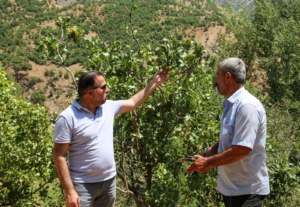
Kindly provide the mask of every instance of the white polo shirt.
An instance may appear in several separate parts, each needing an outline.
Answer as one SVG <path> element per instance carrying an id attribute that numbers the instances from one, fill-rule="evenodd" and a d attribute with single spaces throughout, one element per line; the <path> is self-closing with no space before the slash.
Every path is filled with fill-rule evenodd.
<path id="1" fill-rule="evenodd" d="M 76 183 L 92 183 L 104 181 L 116 176 L 116 170 L 114 158 L 113 137 L 113 127 L 114 117 L 116 116 L 122 105 L 122 101 L 114 101 L 108 100 L 102 105 L 98 107 L 95 115 L 85 108 L 82 107 L 78 102 L 79 99 L 75 99 L 71 105 L 59 115 L 56 121 L 54 143 L 70 143 L 68 155 L 68 165 L 72 181 Z"/>

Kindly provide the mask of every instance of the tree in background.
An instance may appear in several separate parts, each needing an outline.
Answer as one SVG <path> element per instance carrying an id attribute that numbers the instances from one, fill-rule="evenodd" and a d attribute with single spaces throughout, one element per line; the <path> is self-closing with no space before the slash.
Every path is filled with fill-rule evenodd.
<path id="1" fill-rule="evenodd" d="M 13 95 L 15 90 L 13 83 L 7 80 L 7 75 L 3 67 L 0 67 L 0 124 L 1 128 L 0 135 L 0 145 L 1 149 L 0 154 L 0 206 L 13 206 L 17 207 L 26 206 L 45 206 L 43 205 L 55 206 L 59 203 L 59 199 L 51 200 L 60 191 L 54 181 L 55 176 L 53 167 L 52 156 L 52 135 L 48 117 L 45 109 L 17 98 Z"/>
<path id="2" fill-rule="evenodd" d="M 250 72 L 248 75 L 253 78 L 259 78 L 260 74 L 254 74 L 259 70 L 267 76 L 265 89 L 274 101 L 280 101 L 286 99 L 299 102 L 300 98 L 300 91 L 298 90 L 300 85 L 299 77 L 300 48 L 299 43 L 300 33 L 299 29 L 300 23 L 300 14 L 299 16 L 300 2 L 297 0 L 269 0 L 265 1 L 261 0 L 255 0 L 255 5 L 254 9 L 250 9 L 246 6 L 242 12 L 235 12 L 232 9 L 227 11 L 230 17 L 227 25 L 228 35 L 233 34 L 235 41 L 226 41 L 227 47 L 231 49 L 226 53 L 222 53 L 230 56 L 237 55 L 246 61 Z"/>

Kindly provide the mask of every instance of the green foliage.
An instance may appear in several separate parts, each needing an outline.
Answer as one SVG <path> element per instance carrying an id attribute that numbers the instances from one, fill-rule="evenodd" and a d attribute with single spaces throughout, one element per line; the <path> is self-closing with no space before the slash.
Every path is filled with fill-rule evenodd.
<path id="1" fill-rule="evenodd" d="M 298 199 L 295 199 L 300 190 L 299 187 L 300 182 L 299 177 L 299 163 L 297 160 L 298 154 L 294 152 L 300 148 L 298 138 L 300 134 L 299 131 L 299 123 L 294 123 L 292 115 L 285 109 L 289 102 L 284 102 L 281 106 L 275 105 L 271 105 L 268 108 L 268 127 L 269 137 L 267 146 L 269 174 L 270 174 L 271 192 L 267 199 L 267 206 L 297 206 L 300 204 Z"/>
<path id="2" fill-rule="evenodd" d="M 0 154 L 0 206 L 41 206 L 41 200 L 34 195 L 42 196 L 45 203 L 51 203 L 51 196 L 46 193 L 50 190 L 58 190 L 53 182 L 52 186 L 46 185 L 53 181 L 55 177 L 54 175 L 52 157 L 52 134 L 49 127 L 49 122 L 47 114 L 44 108 L 37 106 L 20 99 L 16 99 L 13 94 L 15 89 L 12 83 L 7 80 L 5 70 L 0 66 L 0 124 L 1 128 L 0 145 L 1 149 Z"/>
<path id="3" fill-rule="evenodd" d="M 63 76 L 63 72 L 60 70 L 59 69 L 58 76 L 61 77 Z"/>
<path id="4" fill-rule="evenodd" d="M 27 59 L 21 56 L 21 57 L 13 55 L 6 53 L 0 53 L 0 60 L 3 64 L 4 65 L 13 67 L 16 71 L 27 70 L 31 70 L 31 65 L 29 64 Z"/>
<path id="5" fill-rule="evenodd" d="M 1 59 L 4 67 L 11 66 L 16 71 L 32 69 L 29 60 L 39 64 L 46 64 L 46 61 L 40 52 L 36 50 L 41 40 L 39 34 L 46 36 L 50 34 L 58 35 L 62 26 L 64 27 L 66 34 L 65 38 L 69 38 L 71 43 L 73 40 L 79 45 L 68 45 L 68 48 L 77 48 L 71 53 L 62 53 L 60 57 L 55 57 L 55 61 L 60 62 L 67 66 L 79 63 L 87 65 L 86 58 L 87 54 L 83 44 L 77 41 L 79 36 L 94 32 L 104 41 L 122 41 L 126 44 L 129 44 L 132 48 L 136 47 L 135 42 L 127 38 L 127 28 L 132 25 L 137 33 L 137 37 L 141 43 L 147 45 L 150 41 L 154 48 L 159 45 L 160 40 L 171 35 L 176 36 L 180 39 L 184 39 L 186 30 L 192 28 L 201 27 L 205 21 L 200 21 L 201 17 L 210 16 L 211 21 L 216 22 L 216 25 L 222 24 L 222 19 L 213 2 L 209 2 L 209 7 L 202 1 L 191 0 L 188 5 L 183 2 L 174 0 L 162 1 L 136 1 L 133 6 L 129 1 L 122 0 L 98 1 L 77 1 L 71 6 L 59 8 L 50 5 L 50 2 L 45 0 L 18 0 L 20 1 L 7 3 L 1 2 L 0 9 L 1 11 L 0 16 L 3 21 L 0 25 L 0 47 L 4 52 L 16 57 Z M 56 16 L 57 29 L 45 25 Z M 133 9 L 132 22 L 128 21 L 128 10 Z M 48 44 L 54 46 L 60 42 L 53 42 L 50 35 L 47 40 Z M 68 18 L 59 17 L 62 12 L 68 13 Z M 75 18 L 76 9 L 80 11 L 79 16 Z M 66 45 L 60 45 L 62 49 Z M 67 22 L 66 28 L 63 24 Z M 78 7 L 77 4 L 84 5 Z M 119 28 L 123 28 L 122 32 Z"/>
<path id="6" fill-rule="evenodd" d="M 212 1 L 207 1 L 207 7 L 201 1 L 189 0 L 190 7 L 179 1 L 172 0 L 156 1 L 137 1 L 133 6 L 126 0 L 113 0 L 103 3 L 87 1 L 78 1 L 84 7 L 78 7 L 81 13 L 77 19 L 72 12 L 68 17 L 56 17 L 57 29 L 40 27 L 42 21 L 50 20 L 59 13 L 76 7 L 48 10 L 43 7 L 48 2 L 35 0 L 17 0 L 18 5 L 8 1 L 0 1 L 0 16 L 3 21 L 0 25 L 0 48 L 4 51 L 0 55 L 0 59 L 5 67 L 12 67 L 17 71 L 31 69 L 28 59 L 44 65 L 43 53 L 59 66 L 68 66 L 79 62 L 91 69 L 100 70 L 104 73 L 111 90 L 110 94 L 112 99 L 126 99 L 143 87 L 159 69 L 171 70 L 171 80 L 156 90 L 146 103 L 134 112 L 123 115 L 115 120 L 115 141 L 118 176 L 121 182 L 118 186 L 120 191 L 127 191 L 129 207 L 134 203 L 138 206 L 222 206 L 220 195 L 215 191 L 217 173 L 215 169 L 203 175 L 195 174 L 187 175 L 183 172 L 187 165 L 171 164 L 175 159 L 183 156 L 200 153 L 218 139 L 221 98 L 216 94 L 212 84 L 212 75 L 216 72 L 207 67 L 206 54 L 201 45 L 191 40 L 184 41 L 186 28 L 224 24 L 224 17 Z M 226 37 L 220 38 L 219 57 L 211 59 L 210 65 L 215 66 L 216 60 L 224 57 L 237 56 L 246 61 L 249 78 L 255 79 L 257 68 L 268 76 L 266 93 L 250 87 L 251 91 L 266 105 L 268 116 L 268 137 L 267 142 L 268 164 L 272 190 L 264 205 L 269 206 L 298 206 L 299 184 L 299 103 L 299 76 L 298 71 L 299 43 L 299 0 L 256 0 L 254 12 L 244 9 L 242 15 L 236 14 L 233 8 L 224 16 L 233 17 L 225 23 L 231 40 L 234 33 L 235 41 L 227 41 Z M 57 180 L 51 182 L 55 176 L 52 170 L 49 125 L 44 109 L 14 98 L 12 86 L 1 74 L 0 121 L 2 132 L 1 140 L 0 167 L 0 205 L 23 206 L 61 206 L 62 191 L 57 189 Z M 36 45 L 41 44 L 42 53 L 26 46 L 21 38 L 25 35 Z M 96 32 L 101 39 L 96 38 L 82 40 L 83 35 L 89 31 Z M 43 101 L 45 95 L 41 90 L 35 93 L 36 102 Z M 200 22 L 200 17 L 207 15 L 205 9 L 212 14 Z M 133 10 L 131 22 L 128 18 L 128 8 Z M 65 71 L 64 78 L 73 74 Z M 57 113 L 51 119 L 52 127 Z M 101 5 L 101 12 L 96 8 Z M 34 28 L 38 33 L 31 33 Z M 46 37 L 41 40 L 40 34 Z M 76 78 L 81 70 L 72 81 L 76 82 Z"/>
<path id="7" fill-rule="evenodd" d="M 216 172 L 212 170 L 209 174 L 202 176 L 202 182 L 198 183 L 197 177 L 185 176 L 184 171 L 188 165 L 178 166 L 171 163 L 176 159 L 188 155 L 197 154 L 205 149 L 210 144 L 217 140 L 219 128 L 219 103 L 213 95 L 211 77 L 204 73 L 199 67 L 183 80 L 162 89 L 161 93 L 157 92 L 151 96 L 150 100 L 145 103 L 134 113 L 125 115 L 116 121 L 115 132 L 115 137 L 118 141 L 116 147 L 116 155 L 118 166 L 118 170 L 120 177 L 128 177 L 127 183 L 134 192 L 138 190 L 137 194 L 141 200 L 145 200 L 152 206 L 163 206 L 181 204 L 191 206 L 190 203 L 195 203 L 195 206 L 204 205 L 202 206 L 217 205 L 218 200 L 212 199 L 208 199 L 207 194 L 216 197 L 215 184 Z M 118 89 L 118 94 L 112 94 L 117 100 L 121 93 L 124 98 L 132 95 L 139 87 L 134 83 L 136 79 L 130 78 L 130 81 L 124 83 L 125 77 L 116 82 L 108 83 Z M 142 79 L 142 76 L 146 77 L 147 71 L 140 70 L 134 73 L 134 77 L 141 75 L 138 79 Z M 199 187 L 202 183 L 206 183 L 207 187 Z M 172 75 L 176 74 L 175 70 L 171 70 Z M 203 190 L 202 193 L 197 193 L 199 189 Z"/>
<path id="8" fill-rule="evenodd" d="M 44 76 L 55 77 L 56 75 L 56 70 L 54 69 L 48 69 L 50 70 L 46 69 L 44 73 Z"/>
<path id="9" fill-rule="evenodd" d="M 31 102 L 35 104 L 40 104 L 42 107 L 44 104 L 45 99 L 46 101 L 45 92 L 46 91 L 40 90 L 36 91 L 35 90 L 32 94 L 31 98 Z"/>
<path id="10" fill-rule="evenodd" d="M 295 122 L 293 115 L 288 109 L 292 105 L 291 101 L 285 100 L 280 103 L 272 104 L 270 98 L 262 93 L 262 91 L 249 85 L 247 87 L 249 91 L 261 100 L 265 106 L 267 113 L 267 142 L 266 146 L 267 154 L 267 164 L 269 171 L 271 193 L 267 197 L 264 205 L 269 207 L 282 206 L 297 206 L 300 204 L 297 198 L 299 194 L 299 186 L 300 182 L 299 173 L 299 156 L 296 152 L 300 149 L 299 137 L 300 133 L 299 128 L 299 122 Z"/>
<path id="11" fill-rule="evenodd" d="M 180 41 L 172 37 L 162 39 L 159 45 L 154 49 L 149 45 L 143 45 L 136 41 L 138 46 L 137 51 L 120 41 L 106 42 L 96 38 L 90 39 L 82 38 L 88 53 L 88 68 L 101 71 L 106 78 L 106 82 L 111 87 L 110 98 L 114 100 L 120 100 L 129 98 L 150 82 L 154 74 L 161 69 L 168 70 L 172 73 L 170 80 L 162 86 L 140 107 L 136 111 L 124 115 L 116 119 L 114 132 L 116 152 L 116 159 L 118 170 L 118 175 L 122 183 L 119 190 L 130 191 L 136 205 L 164 206 L 181 204 L 186 206 L 190 201 L 196 204 L 193 206 L 204 205 L 213 206 L 219 204 L 218 195 L 215 189 L 216 171 L 212 171 L 206 175 L 202 176 L 202 182 L 207 181 L 207 187 L 201 187 L 203 192 L 197 196 L 196 192 L 201 185 L 195 181 L 196 177 L 185 175 L 184 167 L 172 164 L 175 159 L 190 154 L 197 154 L 217 140 L 219 129 L 220 99 L 216 96 L 211 77 L 207 72 L 207 60 L 209 56 L 200 44 L 192 40 Z M 68 53 L 72 50 L 66 47 L 53 46 L 46 41 L 41 41 L 41 45 L 49 59 L 54 59 L 59 54 Z M 57 42 L 58 38 L 50 33 L 52 41 Z M 74 76 L 76 80 L 82 71 L 77 71 Z M 67 46 L 68 39 L 59 44 Z M 131 33 L 134 40 L 136 33 Z M 190 186 L 190 182 L 196 183 Z"/>
<path id="12" fill-rule="evenodd" d="M 28 85 L 30 87 L 32 87 L 36 84 L 43 81 L 40 77 L 33 76 L 31 77 L 30 78 Z"/>
<path id="13" fill-rule="evenodd" d="M 55 9 L 50 11 L 44 8 L 48 6 L 48 1 L 44 0 L 34 0 L 30 1 L 26 0 L 22 0 L 15 2 L 5 1 L 1 1 L 0 6 L 1 11 L 0 15 L 2 22 L 0 25 L 0 48 L 11 55 L 11 56 L 2 61 L 5 67 L 10 66 L 17 71 L 22 70 L 27 70 L 31 69 L 31 65 L 28 62 L 29 59 L 35 61 L 38 63 L 42 63 L 41 57 L 37 53 L 36 55 L 32 54 L 32 50 L 30 30 L 34 29 L 39 30 L 37 27 L 37 22 L 40 21 L 40 22 L 47 18 L 46 16 L 54 16 Z M 30 45 L 25 43 L 30 42 Z"/>
<path id="14" fill-rule="evenodd" d="M 267 77 L 267 85 L 266 89 L 273 101 L 280 101 L 286 99 L 294 101 L 299 101 L 300 94 L 299 90 L 299 65 L 300 49 L 298 44 L 300 35 L 298 30 L 300 17 L 297 11 L 300 9 L 300 4 L 298 0 L 255 0 L 255 9 L 251 10 L 245 9 L 238 13 L 231 9 L 227 12 L 232 14 L 227 26 L 228 32 L 233 32 L 236 41 L 227 42 L 228 51 L 230 56 L 238 56 L 245 60 L 250 73 L 249 76 L 254 76 L 253 72 L 260 68 Z"/>
<path id="15" fill-rule="evenodd" d="M 18 98 L 22 97 L 23 91 L 24 93 L 24 88 L 19 84 L 17 83 L 15 79 L 11 74 L 7 73 L 6 76 L 9 82 L 13 82 L 14 84 L 15 89 L 14 92 L 15 97 Z M 0 63 L 0 67 L 2 67 L 1 62 Z"/>

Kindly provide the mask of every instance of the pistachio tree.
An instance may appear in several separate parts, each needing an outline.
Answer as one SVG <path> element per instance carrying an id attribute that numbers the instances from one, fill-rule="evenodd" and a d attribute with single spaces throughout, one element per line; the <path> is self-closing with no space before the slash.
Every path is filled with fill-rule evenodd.
<path id="1" fill-rule="evenodd" d="M 76 33 L 70 38 L 69 34 L 70 28 L 74 28 L 78 31 L 82 30 L 74 25 L 69 25 L 69 17 L 58 17 L 56 20 L 62 31 L 58 37 L 51 35 L 42 39 L 40 47 L 48 59 L 67 68 L 64 64 L 71 49 L 68 45 L 85 45 L 88 55 L 88 65 L 81 70 L 98 70 L 103 73 L 110 91 L 109 98 L 115 100 L 127 99 L 146 86 L 156 72 L 160 70 L 169 70 L 171 74 L 169 81 L 160 86 L 143 105 L 136 110 L 116 118 L 114 129 L 115 149 L 115 155 L 117 166 L 118 184 L 117 189 L 126 200 L 128 206 L 132 206 L 133 202 L 137 206 L 215 206 L 220 200 L 215 188 L 216 170 L 202 176 L 195 174 L 186 176 L 185 169 L 189 164 L 174 164 L 175 159 L 199 153 L 213 143 L 218 137 L 219 127 L 220 101 L 214 90 L 212 78 L 208 70 L 207 63 L 209 56 L 201 44 L 193 40 L 180 41 L 171 36 L 163 38 L 158 47 L 152 49 L 151 44 L 142 45 L 135 36 L 136 32 L 130 24 L 125 27 L 124 35 L 128 34 L 136 44 L 134 48 L 121 42 L 105 42 L 98 38 L 84 38 L 81 32 Z M 76 79 L 80 72 L 73 75 L 73 84 L 69 86 L 76 88 Z M 134 4 L 128 9 L 131 14 L 138 7 Z"/>

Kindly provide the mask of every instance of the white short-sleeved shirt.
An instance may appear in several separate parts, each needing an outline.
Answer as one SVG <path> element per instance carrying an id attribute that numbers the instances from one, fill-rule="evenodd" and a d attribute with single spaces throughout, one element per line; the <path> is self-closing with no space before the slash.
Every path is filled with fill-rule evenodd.
<path id="1" fill-rule="evenodd" d="M 112 101 L 108 100 L 102 105 L 98 107 L 95 115 L 88 110 L 82 107 L 78 102 L 79 99 L 75 99 L 71 105 L 59 115 L 56 121 L 54 143 L 70 143 L 68 154 L 68 165 L 72 181 L 76 183 L 92 183 L 104 181 L 116 176 L 116 170 L 114 158 L 113 137 L 113 127 L 114 117 L 116 116 L 122 105 L 122 101 Z"/>
<path id="2" fill-rule="evenodd" d="M 234 145 L 239 145 L 251 148 L 250 154 L 242 159 L 230 164 L 221 166 L 218 167 L 218 183 L 217 188 L 220 193 L 226 196 L 233 196 L 251 194 L 266 195 L 270 193 L 269 184 L 269 180 L 267 167 L 265 162 L 266 158 L 265 143 L 266 145 L 266 113 L 264 108 L 260 101 L 243 88 L 241 88 L 225 101 L 223 105 L 223 114 L 221 118 L 221 126 L 218 153 L 221 153 Z"/>

